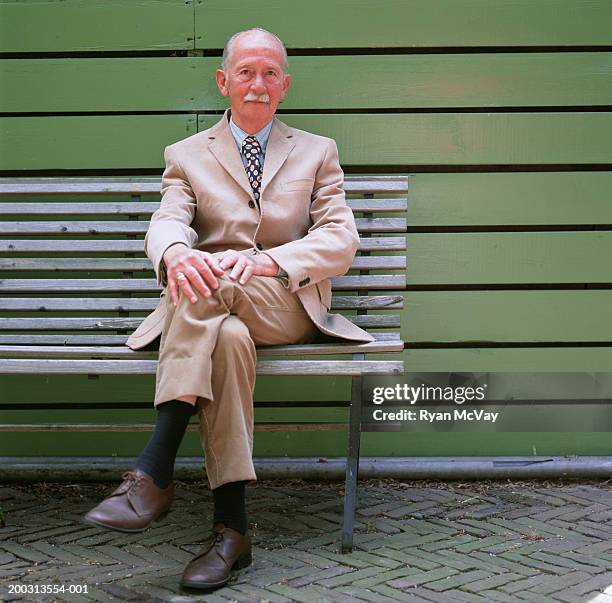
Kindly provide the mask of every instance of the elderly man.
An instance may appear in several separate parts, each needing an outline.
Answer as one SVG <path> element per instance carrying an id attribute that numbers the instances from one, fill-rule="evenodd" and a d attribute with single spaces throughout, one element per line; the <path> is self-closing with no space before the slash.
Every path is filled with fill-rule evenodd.
<path id="1" fill-rule="evenodd" d="M 336 144 L 334 140 L 289 127 L 275 117 L 276 108 L 291 85 L 285 46 L 275 35 L 258 28 L 235 34 L 228 40 L 216 78 L 220 92 L 230 99 L 230 110 L 211 128 L 166 147 L 161 206 L 153 215 L 145 240 L 145 251 L 151 260 L 159 283 L 164 286 L 159 304 L 127 341 L 132 350 L 145 347 L 161 336 L 154 405 L 157 411 L 155 430 L 134 469 L 125 473 L 122 485 L 83 518 L 88 523 L 128 532 L 142 531 L 169 510 L 174 498 L 173 473 L 176 454 L 191 415 L 199 414 L 200 437 L 205 454 L 206 470 L 214 501 L 213 531 L 203 548 L 186 567 L 180 584 L 195 588 L 215 588 L 228 582 L 231 569 L 245 567 L 252 561 L 245 506 L 245 483 L 256 480 L 252 459 L 253 441 L 253 397 L 257 346 L 312 342 L 318 334 L 358 341 L 370 341 L 374 338 L 340 315 L 329 313 L 331 302 L 330 277 L 347 272 L 359 243 L 353 216 L 345 201 Z"/>

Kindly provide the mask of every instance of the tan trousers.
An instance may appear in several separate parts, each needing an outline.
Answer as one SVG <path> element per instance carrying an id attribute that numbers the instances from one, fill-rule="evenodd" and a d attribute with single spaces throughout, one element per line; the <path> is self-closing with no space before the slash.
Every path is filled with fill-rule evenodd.
<path id="1" fill-rule="evenodd" d="M 255 345 L 274 345 L 294 343 L 308 343 L 314 340 L 318 332 L 296 295 L 290 292 L 278 277 L 252 276 L 244 286 L 224 275 L 219 280 L 219 288 L 207 299 L 197 292 L 198 301 L 193 303 L 181 292 L 176 309 L 166 294 L 167 312 L 161 336 L 154 405 L 186 395 L 197 395 L 200 439 L 205 455 L 206 470 L 211 490 L 227 482 L 257 479 L 252 461 L 254 416 L 253 405 L 256 359 Z"/>

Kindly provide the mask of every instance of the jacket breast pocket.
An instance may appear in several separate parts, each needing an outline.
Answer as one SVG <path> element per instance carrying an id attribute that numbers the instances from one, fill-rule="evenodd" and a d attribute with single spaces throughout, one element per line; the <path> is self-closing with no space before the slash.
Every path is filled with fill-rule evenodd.
<path id="1" fill-rule="evenodd" d="M 311 192 L 313 188 L 314 184 L 314 178 L 298 178 L 300 179 L 295 179 L 281 183 L 281 186 L 284 191 L 306 191 Z"/>

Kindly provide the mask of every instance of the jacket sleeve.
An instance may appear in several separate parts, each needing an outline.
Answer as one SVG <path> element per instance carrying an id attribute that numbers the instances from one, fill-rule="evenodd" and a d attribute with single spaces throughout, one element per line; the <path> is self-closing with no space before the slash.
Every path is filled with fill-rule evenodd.
<path id="1" fill-rule="evenodd" d="M 347 205 L 343 188 L 344 174 L 340 166 L 336 142 L 329 138 L 324 158 L 316 174 L 310 206 L 310 216 L 312 224 L 305 237 L 262 251 L 272 258 L 288 275 L 288 282 L 285 286 L 292 292 L 330 277 L 345 274 L 350 267 L 359 245 L 359 238 L 352 211 Z"/>
<path id="2" fill-rule="evenodd" d="M 198 239 L 197 233 L 190 226 L 195 215 L 197 202 L 195 195 L 182 169 L 175 150 L 170 146 L 165 147 L 164 158 L 166 166 L 162 176 L 161 191 L 162 198 L 159 208 L 152 214 L 149 227 L 144 240 L 144 248 L 145 252 L 153 264 L 158 284 L 163 286 L 167 285 L 165 266 L 162 257 L 167 248 L 176 243 L 183 243 L 189 247 L 193 247 Z"/>

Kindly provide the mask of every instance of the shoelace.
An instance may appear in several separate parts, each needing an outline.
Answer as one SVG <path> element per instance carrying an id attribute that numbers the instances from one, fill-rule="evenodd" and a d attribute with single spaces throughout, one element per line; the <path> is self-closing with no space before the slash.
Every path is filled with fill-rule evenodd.
<path id="1" fill-rule="evenodd" d="M 213 531 L 208 537 L 208 539 L 204 545 L 203 549 L 197 554 L 196 558 L 199 558 L 204 555 L 208 553 L 215 545 L 223 540 L 224 536 L 223 532 Z"/>
<path id="2" fill-rule="evenodd" d="M 122 494 L 126 492 L 138 484 L 145 477 L 141 474 L 136 474 L 132 469 L 123 473 L 121 477 L 125 481 L 119 487 L 115 493 L 115 495 Z"/>
<path id="3" fill-rule="evenodd" d="M 130 470 L 123 473 L 122 476 L 123 479 L 129 479 L 127 480 L 132 481 L 136 482 L 140 481 L 144 478 L 144 474 L 139 474 L 132 470 Z"/>

